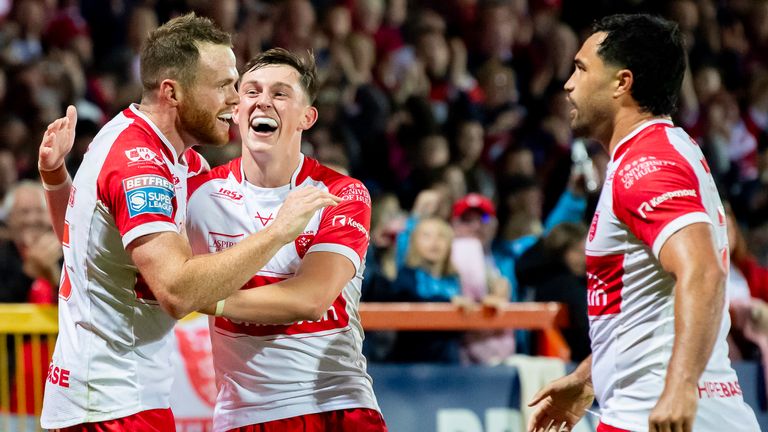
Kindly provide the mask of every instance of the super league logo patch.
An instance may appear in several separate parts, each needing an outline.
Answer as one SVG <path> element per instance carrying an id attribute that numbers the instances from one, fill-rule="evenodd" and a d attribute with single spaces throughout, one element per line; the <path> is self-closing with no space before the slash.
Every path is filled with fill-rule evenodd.
<path id="1" fill-rule="evenodd" d="M 159 214 L 171 217 L 173 213 L 174 186 L 170 181 L 163 177 L 158 175 L 141 175 L 125 179 L 122 183 L 126 198 L 126 202 L 130 218 L 144 214 Z"/>

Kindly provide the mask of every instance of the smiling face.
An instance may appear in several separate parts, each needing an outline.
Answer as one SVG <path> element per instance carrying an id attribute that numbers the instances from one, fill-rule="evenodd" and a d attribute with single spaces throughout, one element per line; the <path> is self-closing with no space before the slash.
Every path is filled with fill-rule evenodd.
<path id="1" fill-rule="evenodd" d="M 203 144 L 223 145 L 229 141 L 229 121 L 232 117 L 232 113 L 239 100 L 235 85 L 238 76 L 236 67 L 234 53 L 227 45 L 203 44 L 199 46 L 200 56 L 198 63 L 196 78 L 191 85 L 182 87 L 183 95 L 178 106 L 179 114 L 179 120 L 183 133 L 190 135 L 195 142 Z"/>
<path id="2" fill-rule="evenodd" d="M 413 246 L 416 250 L 417 255 L 421 257 L 424 262 L 432 265 L 439 264 L 445 261 L 450 253 L 452 238 L 449 226 L 434 219 L 428 219 L 423 221 L 418 225 L 413 234 Z"/>
<path id="3" fill-rule="evenodd" d="M 612 82 L 616 79 L 616 68 L 605 64 L 598 54 L 599 45 L 607 35 L 601 31 L 592 35 L 586 40 L 574 59 L 575 69 L 564 87 L 568 94 L 567 98 L 572 107 L 570 113 L 571 127 L 575 135 L 592 138 L 600 138 L 600 131 L 612 122 L 613 114 Z"/>
<path id="4" fill-rule="evenodd" d="M 309 129 L 317 120 L 317 111 L 310 103 L 307 95 L 300 82 L 299 72 L 291 66 L 279 64 L 277 65 L 268 65 L 246 72 L 242 77 L 239 88 L 240 104 L 236 107 L 234 121 L 238 125 L 244 147 L 252 154 L 265 152 L 270 153 L 277 149 L 283 149 L 288 154 L 293 151 L 299 152 L 302 131 Z"/>

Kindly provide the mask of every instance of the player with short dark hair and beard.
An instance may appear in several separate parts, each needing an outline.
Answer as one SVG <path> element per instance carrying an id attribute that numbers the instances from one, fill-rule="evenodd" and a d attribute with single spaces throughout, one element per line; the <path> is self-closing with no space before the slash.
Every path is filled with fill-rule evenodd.
<path id="1" fill-rule="evenodd" d="M 698 145 L 671 121 L 685 69 L 685 50 L 677 24 L 650 15 L 614 15 L 599 20 L 575 57 L 575 70 L 565 85 L 571 105 L 571 126 L 576 134 L 599 141 L 610 155 L 605 181 L 586 241 L 586 264 L 591 347 L 593 353 L 574 372 L 545 386 L 533 399 L 534 411 L 529 423 L 529 431 L 570 430 L 597 397 L 600 407 L 599 432 L 643 431 L 660 432 L 755 432 L 759 430 L 754 414 L 743 399 L 738 379 L 729 362 L 727 337 L 730 325 L 725 286 L 729 257 L 725 212 L 706 161 Z"/>

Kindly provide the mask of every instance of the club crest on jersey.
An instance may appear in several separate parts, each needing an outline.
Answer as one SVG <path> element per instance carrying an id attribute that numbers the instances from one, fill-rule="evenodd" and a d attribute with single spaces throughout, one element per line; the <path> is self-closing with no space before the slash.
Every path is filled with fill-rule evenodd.
<path id="1" fill-rule="evenodd" d="M 297 237 L 295 241 L 295 245 L 296 251 L 300 258 L 304 257 L 313 241 L 315 236 L 315 232 L 305 232 Z"/>
<path id="2" fill-rule="evenodd" d="M 157 154 L 150 149 L 146 147 L 138 147 L 124 151 L 125 155 L 132 163 L 143 162 L 152 162 L 158 165 L 163 165 L 163 161 L 159 158 Z"/>
<path id="3" fill-rule="evenodd" d="M 588 241 L 591 242 L 594 240 L 596 233 L 599 220 L 600 212 L 596 211 L 591 222 L 591 224 L 588 233 Z"/>
<path id="4" fill-rule="evenodd" d="M 173 206 L 172 201 L 175 195 L 174 190 L 174 186 L 170 181 L 163 177 L 158 175 L 140 175 L 124 179 L 122 183 L 130 218 L 145 214 L 158 214 L 171 217 L 173 213 Z"/>

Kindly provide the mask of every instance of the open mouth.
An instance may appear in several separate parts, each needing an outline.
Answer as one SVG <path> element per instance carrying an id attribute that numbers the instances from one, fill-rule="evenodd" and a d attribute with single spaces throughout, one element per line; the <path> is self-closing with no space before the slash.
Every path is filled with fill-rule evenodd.
<path id="1" fill-rule="evenodd" d="M 217 115 L 217 120 L 225 124 L 229 127 L 231 121 L 233 116 L 232 113 L 225 113 L 218 116 Z"/>
<path id="2" fill-rule="evenodd" d="M 278 127 L 277 121 L 271 118 L 267 117 L 257 117 L 251 120 L 251 129 L 255 132 L 259 134 L 270 134 L 276 131 Z"/>

